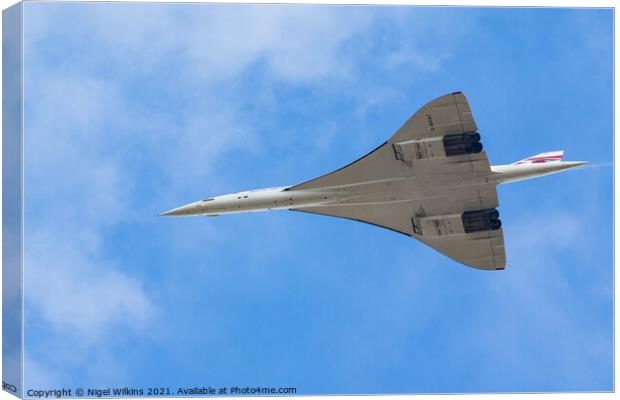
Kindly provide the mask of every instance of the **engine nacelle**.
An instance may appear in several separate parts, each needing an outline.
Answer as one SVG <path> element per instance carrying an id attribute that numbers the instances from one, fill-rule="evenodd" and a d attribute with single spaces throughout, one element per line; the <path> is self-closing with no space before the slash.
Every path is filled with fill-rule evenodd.
<path id="1" fill-rule="evenodd" d="M 446 156 L 452 156 L 476 153 L 481 152 L 483 147 L 480 141 L 480 134 L 477 132 L 468 133 L 451 135 L 445 135 L 442 139 Z"/>
<path id="2" fill-rule="evenodd" d="M 470 132 L 470 133 L 447 135 L 439 137 L 411 140 L 393 144 L 394 153 L 396 158 L 402 161 L 411 161 L 424 159 L 437 158 L 476 153 L 481 152 L 483 147 L 480 141 L 480 136 L 478 132 Z"/>
<path id="3" fill-rule="evenodd" d="M 501 220 L 499 220 L 499 212 L 495 209 L 486 209 L 484 210 L 464 212 L 461 217 L 463 224 L 465 233 L 493 230 L 498 230 L 501 226 Z"/>
<path id="4" fill-rule="evenodd" d="M 412 218 L 413 230 L 416 234 L 427 237 L 440 236 L 455 235 L 500 229 L 501 225 L 501 220 L 499 220 L 499 212 L 495 209 L 483 209 L 485 210 L 468 211 L 458 214 L 437 215 L 433 216 L 417 217 Z"/>

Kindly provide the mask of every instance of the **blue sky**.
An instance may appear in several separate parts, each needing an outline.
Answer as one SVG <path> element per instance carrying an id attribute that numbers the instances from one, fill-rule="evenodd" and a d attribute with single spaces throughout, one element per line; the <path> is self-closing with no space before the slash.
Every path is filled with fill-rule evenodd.
<path id="1" fill-rule="evenodd" d="M 612 10 L 218 5 L 190 4 L 25 3 L 25 292 L 26 388 L 134 386 L 296 386 L 299 394 L 612 390 Z M 254 188 L 294 184 L 342 166 L 383 142 L 420 106 L 436 97 L 460 89 L 468 98 L 491 164 L 509 163 L 544 151 L 564 149 L 567 160 L 590 160 L 591 168 L 498 187 L 508 263 L 505 272 L 478 271 L 462 266 L 410 238 L 364 224 L 286 211 L 194 219 L 161 218 L 159 212 L 202 198 Z"/>

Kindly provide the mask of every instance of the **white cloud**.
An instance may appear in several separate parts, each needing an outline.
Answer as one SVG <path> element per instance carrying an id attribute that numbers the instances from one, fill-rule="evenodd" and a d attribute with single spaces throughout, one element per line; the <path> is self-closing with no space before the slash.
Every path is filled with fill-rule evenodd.
<path id="1" fill-rule="evenodd" d="M 88 51 L 99 52 L 104 51 L 107 58 L 114 61 L 115 66 L 130 74 L 148 74 L 163 64 L 169 63 L 176 68 L 175 76 L 189 81 L 214 82 L 224 83 L 236 77 L 247 68 L 263 63 L 269 69 L 272 79 L 293 83 L 314 81 L 318 79 L 346 77 L 354 64 L 343 48 L 348 41 L 368 28 L 372 11 L 361 12 L 331 7 L 271 5 L 254 6 L 193 4 L 189 5 L 155 4 L 132 5 L 122 4 L 87 4 L 89 12 L 80 14 L 83 23 L 63 28 L 70 41 L 81 41 L 87 34 L 94 47 Z M 62 9 L 29 6 L 27 15 L 34 20 L 29 36 L 33 44 L 45 39 L 51 27 L 50 18 L 62 18 Z"/>
<path id="2" fill-rule="evenodd" d="M 605 287 L 606 292 L 610 290 L 609 284 L 594 276 L 591 282 L 580 282 L 579 294 L 571 281 L 573 274 L 565 270 L 563 261 L 567 255 L 576 259 L 580 257 L 577 243 L 584 239 L 582 228 L 586 222 L 576 214 L 556 210 L 544 215 L 537 214 L 525 216 L 513 222 L 505 233 L 508 263 L 507 269 L 488 281 L 481 297 L 488 296 L 498 302 L 472 316 L 474 329 L 470 330 L 462 335 L 457 347 L 453 349 L 455 357 L 482 356 L 488 361 L 478 366 L 484 376 L 494 377 L 486 382 L 487 390 L 502 390 L 512 382 L 511 371 L 516 371 L 521 378 L 520 387 L 526 390 L 536 390 L 552 382 L 565 390 L 582 390 L 589 387 L 596 387 L 597 377 L 591 374 L 596 364 L 605 359 L 604 355 L 609 350 L 610 340 L 601 329 L 600 315 L 593 312 L 591 317 L 584 315 L 584 307 L 592 305 L 592 293 L 583 290 L 589 287 Z M 547 369 L 547 374 L 540 375 L 540 368 Z M 477 353 L 468 353 L 472 348 L 477 349 Z M 538 365 L 532 369 L 533 361 Z M 582 268 L 592 268 L 590 264 Z"/>
<path id="3" fill-rule="evenodd" d="M 213 170 L 225 156 L 243 157 L 261 150 L 263 144 L 245 110 L 236 102 L 244 73 L 256 69 L 263 71 L 264 87 L 286 84 L 300 88 L 346 82 L 355 87 L 365 81 L 354 56 L 372 64 L 377 60 L 362 49 L 365 41 L 371 41 L 375 15 L 371 9 L 328 7 L 171 5 L 167 4 L 72 4 L 64 6 L 42 3 L 27 4 L 26 61 L 26 193 L 29 208 L 26 212 L 26 283 L 28 318 L 39 317 L 51 328 L 50 333 L 73 338 L 78 348 L 92 350 L 120 328 L 128 335 L 147 331 L 159 309 L 133 267 L 105 252 L 113 227 L 146 218 L 145 212 L 166 202 L 168 208 L 176 205 L 179 188 L 208 184 L 208 191 L 226 183 Z M 179 113 L 179 105 L 171 105 L 173 110 L 150 108 L 148 101 L 132 98 L 142 81 L 159 81 L 164 92 L 170 87 L 185 87 L 189 108 Z M 438 69 L 444 56 L 403 46 L 386 63 L 401 66 L 412 64 L 430 69 Z M 158 196 L 150 196 L 136 182 L 141 172 L 136 166 L 148 168 L 159 177 L 154 185 Z M 390 97 L 399 93 L 376 90 L 358 87 L 362 111 L 381 93 Z M 328 146 L 335 131 L 331 128 L 317 138 L 319 145 Z M 106 353 L 95 351 L 94 364 L 112 362 Z M 203 7 L 213 7 L 210 13 L 191 12 Z M 140 164 L 143 156 L 158 163 Z M 46 368 L 42 361 L 34 367 L 40 372 Z M 77 18 L 80 23 L 66 24 L 70 18 Z M 86 6 L 89 12 L 75 13 Z M 75 365 L 87 360 L 72 360 Z"/>
<path id="4" fill-rule="evenodd" d="M 123 99 L 114 86 L 101 79 L 58 71 L 43 65 L 48 73 L 40 75 L 31 70 L 26 75 L 27 88 L 25 138 L 25 220 L 24 267 L 26 326 L 37 332 L 44 332 L 50 343 L 60 336 L 73 343 L 75 348 L 100 349 L 95 361 L 106 354 L 98 345 L 122 328 L 129 335 L 137 333 L 144 334 L 156 311 L 155 305 L 130 265 L 119 265 L 119 260 L 103 250 L 110 238 L 105 231 L 127 218 L 133 184 L 122 158 L 123 148 L 114 153 L 115 132 L 106 132 L 107 122 L 122 113 Z M 50 349 L 45 347 L 28 347 L 30 353 L 26 367 L 26 382 L 31 385 L 50 374 L 45 369 L 54 370 L 41 361 L 31 363 Z M 41 321 L 46 328 L 40 331 Z M 78 364 L 89 360 L 79 359 Z"/>
<path id="5" fill-rule="evenodd" d="M 384 64 L 387 69 L 404 68 L 427 72 L 434 72 L 440 69 L 444 63 L 450 59 L 458 44 L 467 40 L 469 27 L 477 22 L 469 15 L 465 15 L 460 10 L 448 9 L 441 10 L 425 8 L 416 9 L 409 9 L 405 13 L 392 15 L 392 21 L 396 34 L 403 38 L 390 43 L 390 49 L 384 58 Z"/>
<path id="6" fill-rule="evenodd" d="M 153 304 L 148 298 L 140 281 L 125 273 L 120 272 L 120 267 L 113 262 L 106 260 L 96 245 L 83 246 L 85 239 L 80 237 L 80 232 L 70 231 L 54 231 L 50 228 L 41 233 L 31 232 L 27 244 L 25 261 L 26 269 L 26 297 L 28 304 L 57 330 L 75 334 L 81 339 L 93 341 L 120 328 L 132 330 L 143 328 L 153 315 Z M 122 269 L 131 270 L 130 265 L 124 265 Z"/>

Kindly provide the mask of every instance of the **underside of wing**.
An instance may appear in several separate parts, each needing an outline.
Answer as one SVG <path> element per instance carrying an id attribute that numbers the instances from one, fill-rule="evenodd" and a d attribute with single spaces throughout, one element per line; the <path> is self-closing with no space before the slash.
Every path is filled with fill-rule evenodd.
<path id="1" fill-rule="evenodd" d="M 484 155 L 480 142 L 480 135 L 475 132 L 477 128 L 465 96 L 458 91 L 435 99 L 421 108 L 387 141 L 369 153 L 355 161 L 339 169 L 327 174 L 291 187 L 289 190 L 308 190 L 320 188 L 326 188 L 399 177 L 413 176 L 417 171 L 433 169 L 443 165 L 454 165 L 459 163 L 475 161 L 476 156 Z"/>
<path id="2" fill-rule="evenodd" d="M 506 260 L 504 246 L 503 231 L 500 227 L 499 229 L 482 232 L 471 233 L 457 237 L 443 237 L 427 238 L 419 237 L 418 239 L 443 254 L 461 263 L 478 269 L 493 270 L 503 270 L 506 264 Z"/>
<path id="3" fill-rule="evenodd" d="M 437 137 L 446 135 L 459 134 L 476 131 L 477 127 L 472 115 L 469 105 L 465 96 L 460 92 L 455 92 L 438 98 L 428 103 L 416 112 L 389 140 L 393 143 L 410 140 Z"/>
<path id="4" fill-rule="evenodd" d="M 460 263 L 479 269 L 503 269 L 506 263 L 504 249 L 503 234 L 496 209 L 498 201 L 496 191 L 492 185 L 484 188 L 439 192 L 422 200 L 375 204 L 338 205 L 296 208 L 295 211 L 299 211 L 354 220 L 389 229 L 417 239 Z"/>
<path id="5" fill-rule="evenodd" d="M 293 211 L 301 211 L 321 215 L 337 217 L 366 223 L 391 230 L 400 233 L 411 236 L 413 232 L 411 220 L 411 216 L 414 212 L 414 204 L 409 201 L 405 202 L 391 203 L 376 205 L 378 204 L 342 205 L 311 207 L 304 207 L 293 209 Z"/>
<path id="6" fill-rule="evenodd" d="M 400 176 L 406 176 L 411 173 L 404 165 L 395 158 L 394 151 L 391 145 L 387 141 L 374 150 L 357 160 L 335 171 L 292 187 L 288 190 L 310 190 L 320 188 L 329 188 L 346 185 L 353 185 L 357 183 L 366 182 L 378 181 Z"/>

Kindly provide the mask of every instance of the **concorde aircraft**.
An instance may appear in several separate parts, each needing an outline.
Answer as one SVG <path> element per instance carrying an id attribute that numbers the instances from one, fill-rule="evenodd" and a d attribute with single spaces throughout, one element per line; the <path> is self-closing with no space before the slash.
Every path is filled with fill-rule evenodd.
<path id="1" fill-rule="evenodd" d="M 371 224 L 413 237 L 455 260 L 470 267 L 486 270 L 504 270 L 506 263 L 502 225 L 499 217 L 496 185 L 555 173 L 586 164 L 582 161 L 570 162 L 562 161 L 563 151 L 546 152 L 506 165 L 490 166 L 466 98 L 461 92 L 455 92 L 435 99 L 421 108 L 383 144 L 357 160 L 333 172 L 296 185 L 248 191 L 205 199 L 170 210 L 161 214 L 165 216 L 212 216 L 245 212 L 283 209 L 344 218 Z"/>

